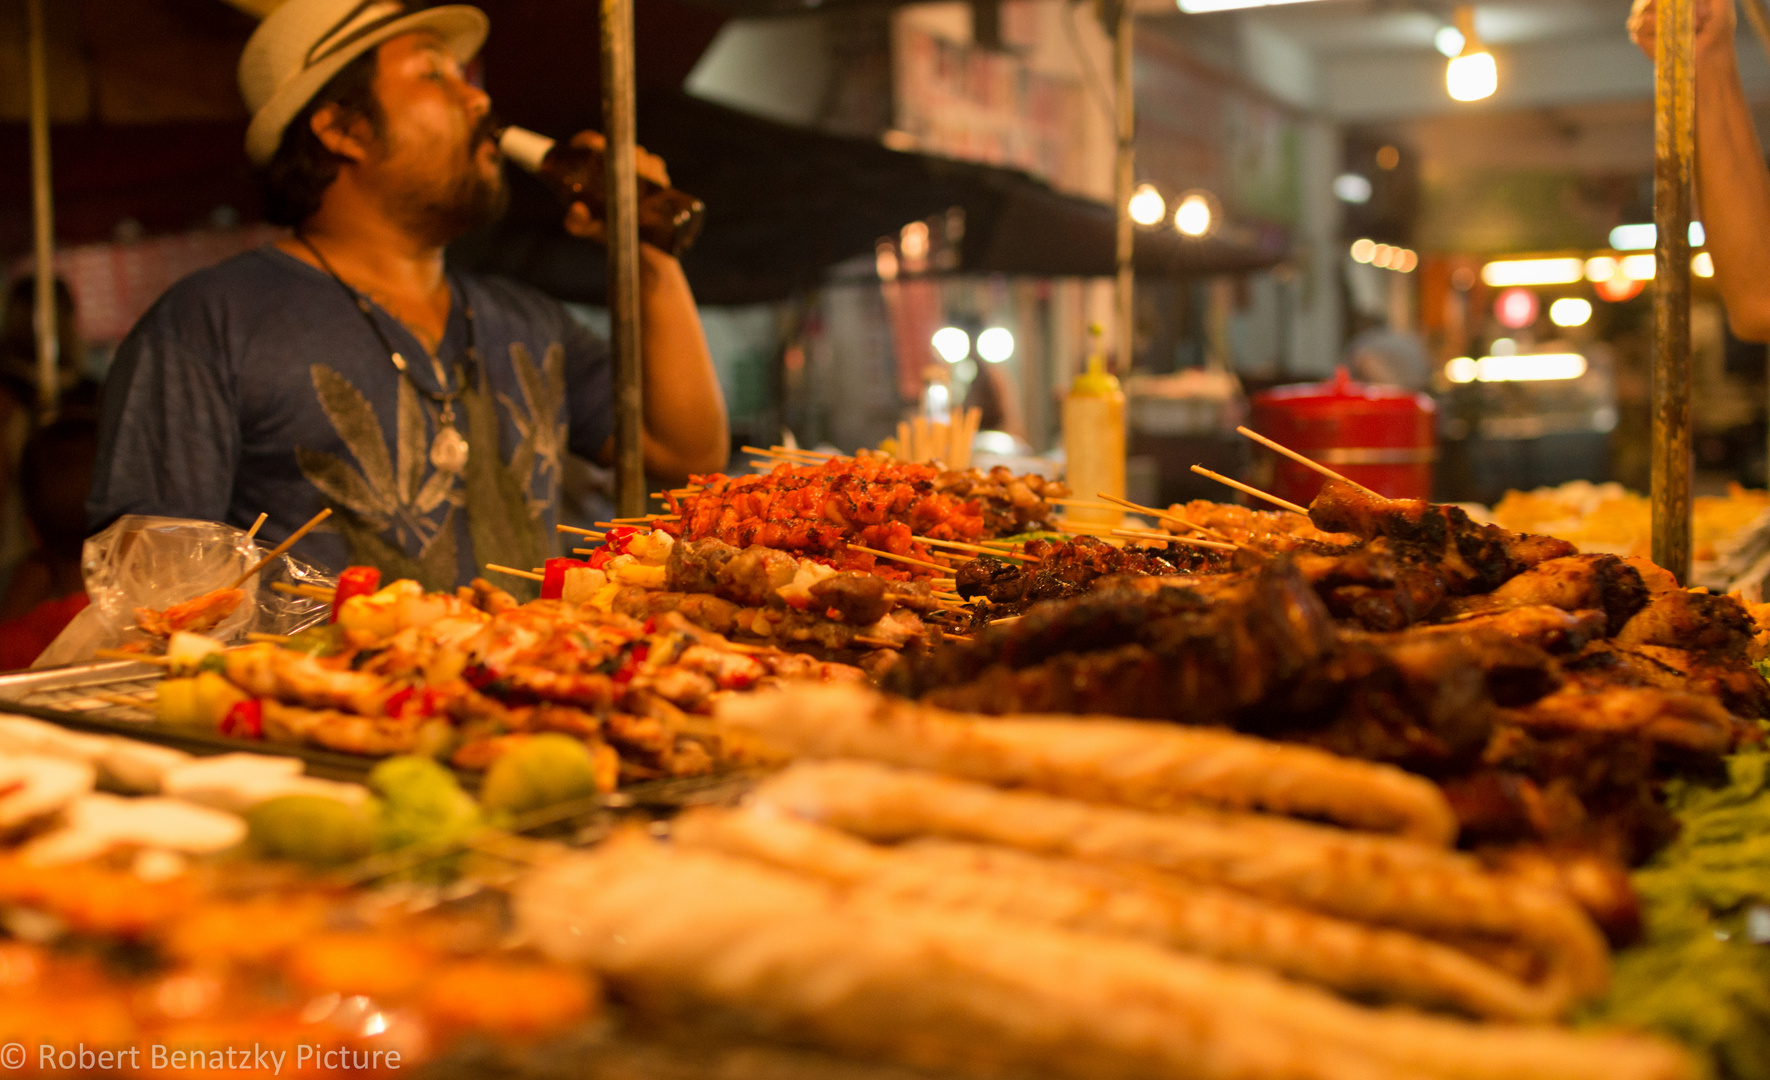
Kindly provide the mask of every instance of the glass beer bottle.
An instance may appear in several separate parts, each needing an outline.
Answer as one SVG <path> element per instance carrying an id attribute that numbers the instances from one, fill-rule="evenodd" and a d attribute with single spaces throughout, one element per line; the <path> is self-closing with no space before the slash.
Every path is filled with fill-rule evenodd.
<path id="1" fill-rule="evenodd" d="M 507 126 L 496 136 L 499 149 L 509 159 L 535 175 L 557 196 L 568 203 L 583 202 L 597 216 L 606 217 L 605 160 L 603 150 L 563 143 L 518 126 Z M 680 256 L 693 243 L 701 228 L 705 205 L 694 196 L 655 183 L 642 176 L 638 178 L 639 233 L 641 240 L 671 255 Z"/>

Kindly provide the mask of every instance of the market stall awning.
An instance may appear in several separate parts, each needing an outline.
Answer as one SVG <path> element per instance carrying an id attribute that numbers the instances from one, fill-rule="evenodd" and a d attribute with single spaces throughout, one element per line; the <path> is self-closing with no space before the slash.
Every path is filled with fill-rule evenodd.
<path id="1" fill-rule="evenodd" d="M 896 234 L 903 225 L 960 207 L 967 223 L 955 272 L 1050 276 L 1110 276 L 1114 271 L 1114 213 L 1108 205 L 1062 193 L 1019 171 L 888 149 L 873 140 L 827 134 L 773 122 L 685 95 L 656 94 L 641 99 L 640 134 L 646 147 L 667 159 L 674 184 L 706 200 L 706 231 L 683 262 L 699 299 L 708 303 L 747 303 L 779 299 L 822 282 L 830 268 L 871 251 L 880 237 Z M 558 206 L 537 186 L 519 177 L 505 221 L 458 244 L 450 253 L 465 267 L 521 279 L 563 298 L 595 303 L 602 297 L 602 250 L 560 232 Z M 1138 234 L 1137 272 L 1152 275 L 1241 272 L 1274 265 L 1288 253 L 1289 237 L 1282 229 L 1244 230 L 1229 238 L 1185 239 L 1171 229 L 1152 229 Z"/>

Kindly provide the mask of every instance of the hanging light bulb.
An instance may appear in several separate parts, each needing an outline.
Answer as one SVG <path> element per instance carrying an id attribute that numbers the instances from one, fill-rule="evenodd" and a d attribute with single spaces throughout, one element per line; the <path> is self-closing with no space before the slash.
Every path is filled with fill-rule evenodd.
<path id="1" fill-rule="evenodd" d="M 1497 88 L 1497 68 L 1493 57 L 1476 35 L 1474 25 L 1474 8 L 1470 4 L 1457 7 L 1455 14 L 1456 27 L 1463 39 L 1461 50 L 1447 63 L 1446 82 L 1449 95 L 1457 101 L 1477 101 L 1491 96 Z"/>
<path id="2" fill-rule="evenodd" d="M 1153 185 L 1146 183 L 1136 188 L 1129 200 L 1128 212 L 1133 221 L 1140 225 L 1152 226 L 1161 222 L 1166 215 L 1166 206 L 1164 198 Z"/>

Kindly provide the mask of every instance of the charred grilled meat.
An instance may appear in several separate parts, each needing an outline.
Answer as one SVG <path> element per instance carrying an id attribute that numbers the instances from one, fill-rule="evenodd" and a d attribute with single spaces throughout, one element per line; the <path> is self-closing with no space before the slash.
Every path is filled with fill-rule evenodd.
<path id="1" fill-rule="evenodd" d="M 1386 537 L 1409 547 L 1440 563 L 1451 594 L 1460 595 L 1491 591 L 1525 569 L 1547 560 L 1577 554 L 1573 544 L 1553 538 L 1512 532 L 1495 526 L 1475 524 L 1459 507 L 1432 503 L 1425 500 L 1386 499 L 1332 478 L 1322 488 L 1310 508 L 1310 518 L 1316 527 L 1331 532 L 1349 532 L 1368 539 Z"/>
<path id="2" fill-rule="evenodd" d="M 1019 621 L 987 627 L 971 642 L 941 650 L 899 670 L 898 690 L 951 708 L 992 713 L 1027 711 L 1100 712 L 1218 724 L 1271 700 L 1283 700 L 1316 670 L 1335 642 L 1334 629 L 1325 607 L 1287 559 L 1259 571 L 1218 581 L 1179 584 L 1177 579 L 1108 586 L 1076 599 L 1035 605 Z"/>
<path id="3" fill-rule="evenodd" d="M 1022 613 L 1028 604 L 1083 595 L 1104 577 L 1125 575 L 1163 577 L 1181 573 L 1181 567 L 1165 554 L 1133 548 L 1116 548 L 1090 536 L 1059 542 L 1036 538 L 1024 545 L 1024 553 L 1041 560 L 1035 564 L 979 557 L 962 566 L 955 575 L 957 593 L 968 600 L 988 602 L 974 605 L 976 630 L 997 618 Z"/>
<path id="4" fill-rule="evenodd" d="M 1638 571 L 1616 555 L 1572 555 L 1548 560 L 1518 574 L 1489 593 L 1452 599 L 1445 604 L 1442 613 L 1451 617 L 1495 612 L 1526 605 L 1546 605 L 1571 611 L 1602 610 L 1606 615 L 1606 636 L 1616 633 L 1648 603 L 1649 593 Z"/>
<path id="5" fill-rule="evenodd" d="M 1731 659 L 1744 660 L 1755 633 L 1755 626 L 1739 598 L 1678 589 L 1657 594 L 1616 633 L 1617 644 L 1628 646 L 1653 645 L 1711 653 Z"/>

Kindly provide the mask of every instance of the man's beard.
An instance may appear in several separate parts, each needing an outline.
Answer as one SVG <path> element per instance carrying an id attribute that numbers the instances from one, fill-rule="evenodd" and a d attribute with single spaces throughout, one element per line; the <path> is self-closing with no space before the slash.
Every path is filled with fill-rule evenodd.
<path id="1" fill-rule="evenodd" d="M 440 178 L 429 178 L 394 196 L 393 211 L 408 227 L 441 245 L 499 219 L 508 208 L 509 194 L 501 167 L 488 175 L 481 170 L 477 161 L 480 147 L 492 138 L 495 122 L 489 115 L 476 128 L 460 161 L 455 162 L 451 175 Z"/>

